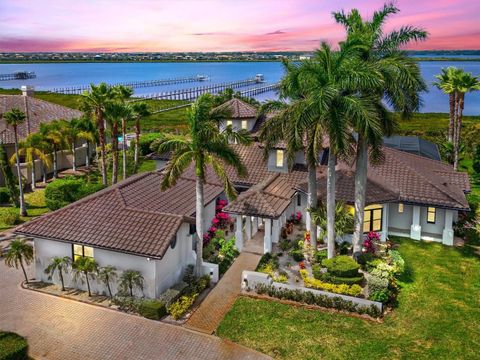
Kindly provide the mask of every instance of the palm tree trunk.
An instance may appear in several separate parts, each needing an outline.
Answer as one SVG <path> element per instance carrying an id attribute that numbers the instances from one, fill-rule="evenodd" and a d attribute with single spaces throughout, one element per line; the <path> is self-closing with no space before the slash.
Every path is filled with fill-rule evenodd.
<path id="1" fill-rule="evenodd" d="M 129 286 L 130 296 L 133 297 L 133 286 L 130 282 Z"/>
<path id="2" fill-rule="evenodd" d="M 32 168 L 31 172 L 32 176 L 32 181 L 31 185 L 33 191 L 34 190 L 36 189 L 36 168 L 35 159 L 33 156 L 32 163 Z"/>
<path id="3" fill-rule="evenodd" d="M 335 185 L 336 175 L 335 171 L 336 161 L 336 154 L 330 148 L 329 153 L 328 161 L 327 186 L 327 236 L 328 254 L 328 258 L 333 258 L 335 255 L 335 207 L 336 203 L 335 194 L 336 189 Z"/>
<path id="4" fill-rule="evenodd" d="M 88 140 L 86 143 L 86 154 L 85 163 L 87 168 L 91 167 L 90 166 L 90 144 Z"/>
<path id="5" fill-rule="evenodd" d="M 22 259 L 20 257 L 20 264 L 25 278 L 25 282 L 28 284 L 29 283 L 27 274 L 25 269 L 23 263 Z"/>
<path id="6" fill-rule="evenodd" d="M 46 184 L 47 180 L 47 174 L 45 165 L 42 161 L 41 168 L 42 166 L 42 172 L 43 184 Z"/>
<path id="7" fill-rule="evenodd" d="M 448 141 L 452 143 L 453 143 L 454 130 L 455 122 L 455 93 L 453 92 L 449 94 L 449 105 L 450 109 L 449 111 L 450 117 L 448 133 Z"/>
<path id="8" fill-rule="evenodd" d="M 53 151 L 53 176 L 56 180 L 58 177 L 58 165 L 57 161 L 58 159 L 56 146 L 54 146 Z"/>
<path id="9" fill-rule="evenodd" d="M 309 164 L 308 167 L 308 184 L 307 205 L 309 209 L 315 209 L 318 203 L 317 194 L 316 169 L 315 165 Z M 316 224 L 312 220 L 312 218 L 309 212 L 307 210 L 306 219 L 306 223 L 307 229 L 310 233 L 310 238 L 311 244 L 314 250 L 318 249 L 317 248 L 317 228 Z"/>
<path id="10" fill-rule="evenodd" d="M 88 296 L 91 297 L 91 293 L 89 281 L 88 277 L 88 273 L 86 271 L 85 274 L 86 280 L 88 292 Z"/>
<path id="11" fill-rule="evenodd" d="M 138 168 L 139 154 L 139 149 L 140 131 L 141 131 L 140 126 L 140 119 L 138 118 L 136 119 L 135 128 L 135 143 L 134 162 L 134 173 L 136 173 Z"/>
<path id="12" fill-rule="evenodd" d="M 118 125 L 114 122 L 112 129 L 112 184 L 113 184 L 117 183 L 118 179 Z"/>
<path id="13" fill-rule="evenodd" d="M 364 214 L 366 190 L 368 159 L 367 144 L 361 135 L 359 135 L 357 147 L 355 178 L 355 205 L 354 224 L 353 247 L 354 256 L 360 252 L 361 252 L 363 240 L 363 232 Z"/>
<path id="14" fill-rule="evenodd" d="M 18 148 L 18 137 L 17 128 L 15 125 L 14 130 L 15 150 L 16 156 L 17 174 L 19 186 L 19 194 L 20 212 L 20 216 L 27 216 L 26 206 L 25 205 L 23 188 L 21 171 L 20 168 L 20 160 Z M 22 268 L 23 270 L 23 266 L 22 264 Z M 28 280 L 27 278 L 27 282 L 28 284 Z"/>
<path id="15" fill-rule="evenodd" d="M 203 259 L 203 237 L 204 231 L 203 227 L 204 221 L 204 184 L 202 179 L 197 176 L 196 181 L 196 225 L 197 241 L 196 252 L 197 256 L 196 263 L 196 272 L 197 276 L 203 275 L 202 271 Z"/>
<path id="16" fill-rule="evenodd" d="M 103 117 L 103 113 L 100 109 L 98 112 L 97 110 L 97 125 L 99 133 L 99 138 L 101 150 L 100 149 L 101 168 L 102 180 L 102 184 L 107 187 L 107 180 L 106 157 L 106 153 L 105 144 L 106 140 L 105 135 L 105 126 Z"/>
<path id="17" fill-rule="evenodd" d="M 126 140 L 126 124 L 125 119 L 122 119 L 122 175 L 123 179 L 126 179 L 127 178 L 126 159 L 126 145 L 127 147 Z"/>
<path id="18" fill-rule="evenodd" d="M 75 141 L 73 141 L 72 144 L 72 169 L 75 173 L 77 171 L 76 162 L 76 154 Z"/>
<path id="19" fill-rule="evenodd" d="M 64 281 L 63 274 L 61 269 L 59 269 L 59 275 L 61 282 L 62 287 L 62 291 L 65 291 Z"/>
<path id="20" fill-rule="evenodd" d="M 464 93 L 459 93 L 458 96 L 459 97 L 458 102 L 458 109 L 457 116 L 456 133 L 454 147 L 454 170 L 456 171 L 458 170 L 459 158 L 460 145 L 461 131 L 463 113 L 464 105 Z"/>
<path id="21" fill-rule="evenodd" d="M 110 298 L 114 298 L 113 297 L 110 285 L 108 278 L 106 282 L 106 283 Z"/>

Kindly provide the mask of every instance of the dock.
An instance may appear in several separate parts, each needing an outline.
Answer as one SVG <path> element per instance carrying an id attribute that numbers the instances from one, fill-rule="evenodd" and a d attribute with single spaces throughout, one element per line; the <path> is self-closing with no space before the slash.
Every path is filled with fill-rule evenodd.
<path id="1" fill-rule="evenodd" d="M 8 74 L 0 74 L 0 81 L 15 80 L 23 80 L 36 78 L 36 76 L 35 72 L 21 71 L 17 72 Z"/>

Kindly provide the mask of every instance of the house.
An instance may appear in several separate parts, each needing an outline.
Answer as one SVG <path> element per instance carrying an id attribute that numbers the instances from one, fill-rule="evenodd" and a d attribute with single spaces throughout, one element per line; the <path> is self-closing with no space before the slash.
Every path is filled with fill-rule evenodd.
<path id="1" fill-rule="evenodd" d="M 195 172 L 190 167 L 173 188 L 163 191 L 159 187 L 164 173 L 159 170 L 135 176 L 59 210 L 43 216 L 17 227 L 16 233 L 34 238 L 36 278 L 46 280 L 43 271 L 53 256 L 92 256 L 101 266 L 112 265 L 121 270 L 132 269 L 141 271 L 145 279 L 145 297 L 155 297 L 179 280 L 185 267 L 195 263 Z M 453 223 L 457 220 L 459 212 L 470 210 L 464 194 L 470 190 L 468 174 L 453 171 L 452 167 L 439 161 L 394 149 L 384 147 L 385 160 L 379 164 L 369 164 L 364 227 L 365 232 L 378 231 L 383 241 L 391 235 L 441 242 L 446 245 L 453 245 Z M 285 145 L 280 143 L 265 156 L 262 143 L 256 142 L 249 146 L 232 144 L 240 156 L 248 171 L 248 175 L 242 178 L 231 168 L 227 168 L 228 175 L 240 194 L 222 210 L 233 216 L 236 246 L 241 251 L 249 250 L 252 242 L 260 244 L 258 253 L 272 252 L 272 244 L 280 241 L 282 227 L 292 215 L 300 213 L 305 215 L 307 206 L 307 182 L 308 175 L 303 152 L 297 152 L 292 169 L 287 166 Z M 354 166 L 340 161 L 337 165 L 337 199 L 348 205 L 354 204 Z M 216 199 L 224 198 L 222 182 L 209 169 L 205 186 L 205 229 L 209 225 L 215 214 Z M 318 201 L 325 201 L 328 143 L 320 154 L 317 170 Z M 239 109 L 234 120 L 248 119 L 247 129 L 255 133 L 256 118 L 251 117 L 250 107 L 236 99 L 229 104 Z M 202 272 L 212 274 L 217 280 L 218 268 L 213 264 L 204 263 Z M 74 286 L 72 279 L 67 279 L 67 286 Z M 98 287 L 99 293 L 106 290 Z"/>
<path id="2" fill-rule="evenodd" d="M 38 131 L 41 123 L 47 123 L 61 119 L 68 120 L 81 117 L 83 112 L 35 98 L 33 86 L 22 86 L 22 95 L 0 95 L 0 142 L 5 148 L 8 158 L 14 154 L 14 133 L 12 128 L 7 124 L 3 118 L 3 114 L 15 108 L 19 109 L 25 114 L 26 118 L 24 122 L 18 126 L 18 140 L 22 141 L 30 134 Z M 72 156 L 66 151 L 58 151 L 58 161 L 59 169 L 63 169 L 72 167 Z M 86 147 L 83 147 L 83 142 L 78 142 L 77 157 L 78 165 L 83 165 L 82 161 L 85 161 Z M 27 164 L 21 164 L 21 168 L 22 174 L 28 183 L 31 183 L 31 172 L 27 171 Z M 41 165 L 39 161 L 36 162 L 36 170 L 37 181 L 41 179 L 42 173 Z M 0 186 L 4 185 L 3 175 L 0 171 Z"/>

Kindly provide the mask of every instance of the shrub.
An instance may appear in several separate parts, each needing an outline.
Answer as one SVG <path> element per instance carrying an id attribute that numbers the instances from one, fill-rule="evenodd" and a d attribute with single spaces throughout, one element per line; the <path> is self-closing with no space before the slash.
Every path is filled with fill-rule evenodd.
<path id="1" fill-rule="evenodd" d="M 349 254 L 349 252 L 351 248 L 351 244 L 349 242 L 345 241 L 344 241 L 338 245 L 338 250 L 340 254 L 341 255 L 345 255 Z"/>
<path id="2" fill-rule="evenodd" d="M 168 289 L 160 295 L 158 300 L 167 306 L 168 306 L 172 303 L 177 300 L 181 293 L 179 290 L 171 288 Z"/>
<path id="3" fill-rule="evenodd" d="M 350 286 L 351 285 L 342 284 L 338 285 L 324 282 L 320 280 L 309 277 L 307 270 L 300 270 L 300 274 L 304 282 L 305 286 L 309 288 L 313 288 L 330 292 L 348 295 L 353 296 L 357 296 L 361 294 L 362 290 L 360 286 L 355 284 Z"/>
<path id="4" fill-rule="evenodd" d="M 69 177 L 71 178 L 60 179 L 56 180 L 49 184 L 47 186 L 45 190 L 45 198 L 46 206 L 51 210 L 56 210 L 82 198 L 95 192 L 103 188 L 102 184 L 86 183 L 84 179 Z"/>
<path id="5" fill-rule="evenodd" d="M 0 187 L 0 204 L 6 204 L 10 203 L 10 194 L 7 188 L 5 187 Z"/>
<path id="6" fill-rule="evenodd" d="M 405 268 L 405 262 L 403 258 L 397 250 L 390 250 L 389 253 L 389 257 L 390 255 L 391 262 L 395 275 L 400 275 L 404 272 Z"/>
<path id="7" fill-rule="evenodd" d="M 316 264 L 312 266 L 312 273 L 314 278 L 319 280 L 321 279 L 323 274 L 321 270 L 321 266 L 318 264 Z"/>
<path id="8" fill-rule="evenodd" d="M 175 319 L 177 320 L 184 316 L 195 300 L 198 296 L 198 294 L 193 294 L 189 296 L 182 296 L 176 301 L 169 306 L 168 306 L 167 310 L 170 315 Z"/>
<path id="9" fill-rule="evenodd" d="M 144 156 L 150 154 L 151 152 L 157 150 L 155 149 L 151 149 L 151 146 L 154 141 L 164 136 L 160 133 L 147 133 L 141 135 L 139 141 L 139 149 L 140 155 Z"/>
<path id="10" fill-rule="evenodd" d="M 330 259 L 326 259 L 322 261 L 322 265 L 327 268 L 328 271 L 331 276 L 342 277 L 346 278 L 353 277 L 359 277 L 359 264 L 349 256 L 344 255 L 342 256 L 338 256 Z"/>
<path id="11" fill-rule="evenodd" d="M 328 255 L 327 250 L 322 250 L 320 251 L 316 251 L 314 254 L 314 259 L 315 263 L 320 264 L 321 264 L 324 259 L 327 259 Z"/>
<path id="12" fill-rule="evenodd" d="M 0 360 L 24 360 L 28 359 L 28 345 L 27 340 L 15 333 L 11 332 L 0 332 Z"/>
<path id="13" fill-rule="evenodd" d="M 346 285 L 360 284 L 363 280 L 363 275 L 359 274 L 361 276 L 353 277 L 341 277 L 333 276 L 329 273 L 325 273 L 319 278 L 324 281 L 335 284 L 348 284 Z"/>
<path id="14" fill-rule="evenodd" d="M 390 293 L 388 289 L 384 289 L 386 290 L 377 291 L 370 294 L 369 299 L 369 300 L 383 302 L 381 303 L 386 303 L 389 301 L 390 297 Z"/>
<path id="15" fill-rule="evenodd" d="M 187 285 L 189 287 L 194 285 L 196 279 L 194 273 L 194 265 L 190 264 L 191 265 L 188 265 L 184 272 L 183 280 Z"/>
<path id="16" fill-rule="evenodd" d="M 200 294 L 203 291 L 208 287 L 209 287 L 211 278 L 210 277 L 209 275 L 204 275 L 197 280 L 196 288 L 196 292 Z"/>
<path id="17" fill-rule="evenodd" d="M 142 300 L 139 305 L 138 310 L 139 314 L 144 317 L 155 320 L 159 320 L 167 314 L 166 308 L 164 303 L 158 300 L 155 299 L 151 300 Z"/>
<path id="18" fill-rule="evenodd" d="M 393 267 L 385 262 L 380 262 L 370 273 L 371 275 L 383 278 L 388 280 L 389 279 L 393 279 L 394 277 L 394 271 Z"/>
<path id="19" fill-rule="evenodd" d="M 20 218 L 19 214 L 17 209 L 13 208 L 3 208 L 5 209 L 0 209 L 1 219 L 1 223 L 2 223 L 9 226 L 17 224 L 19 222 Z"/>
<path id="20" fill-rule="evenodd" d="M 384 263 L 384 260 L 379 258 L 375 258 L 377 259 L 373 259 L 367 262 L 365 267 L 368 272 L 370 272 L 376 268 L 376 267 L 382 263 Z"/>
<path id="21" fill-rule="evenodd" d="M 133 297 L 127 296 L 115 296 L 112 300 L 113 305 L 117 305 L 120 310 L 128 312 L 138 312 L 139 305 L 139 301 Z"/>
<path id="22" fill-rule="evenodd" d="M 294 301 L 311 305 L 315 305 L 327 308 L 333 308 L 346 311 L 359 313 L 360 314 L 367 314 L 373 317 L 380 317 L 382 314 L 380 310 L 374 305 L 368 306 L 357 304 L 339 297 L 331 297 L 319 294 L 318 295 L 308 291 L 303 291 L 299 289 L 294 289 L 294 290 L 282 288 L 276 288 L 275 286 L 262 284 L 256 284 L 255 291 L 260 295 L 265 294 L 269 296 L 281 299 Z"/>
<path id="23" fill-rule="evenodd" d="M 389 283 L 387 279 L 380 277 L 372 275 L 368 275 L 367 278 L 367 287 L 369 294 L 375 293 L 376 292 L 380 292 L 388 289 Z"/>
<path id="24" fill-rule="evenodd" d="M 76 200 L 78 200 L 82 198 L 92 194 L 104 188 L 103 184 L 99 183 L 83 183 L 79 189 L 76 195 Z"/>
<path id="25" fill-rule="evenodd" d="M 279 242 L 279 246 L 282 251 L 286 251 L 290 250 L 293 246 L 293 244 L 290 240 L 286 239 L 284 239 Z"/>
<path id="26" fill-rule="evenodd" d="M 304 260 L 304 257 L 303 250 L 299 249 L 295 250 L 292 250 L 290 253 L 290 254 L 293 258 L 295 261 L 299 262 Z"/>
<path id="27" fill-rule="evenodd" d="M 361 253 L 357 258 L 357 262 L 363 267 L 361 268 L 365 268 L 368 262 L 370 262 L 374 260 L 374 255 L 371 253 Z"/>

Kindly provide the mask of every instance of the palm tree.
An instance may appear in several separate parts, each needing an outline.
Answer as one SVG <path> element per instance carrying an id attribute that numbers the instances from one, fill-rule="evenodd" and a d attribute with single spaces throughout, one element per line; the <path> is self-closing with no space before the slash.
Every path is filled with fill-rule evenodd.
<path id="1" fill-rule="evenodd" d="M 4 145 L 0 138 L 0 170 L 4 178 L 5 186 L 8 190 L 11 199 L 16 207 L 20 207 L 19 194 L 17 186 L 15 177 L 13 173 L 7 157 L 7 153 Z"/>
<path id="2" fill-rule="evenodd" d="M 114 95 L 111 88 L 106 83 L 102 83 L 97 86 L 93 84 L 90 85 L 90 91 L 82 93 L 82 97 L 83 109 L 89 113 L 94 113 L 96 120 L 99 135 L 101 158 L 101 166 L 102 182 L 105 187 L 107 183 L 106 154 L 105 145 L 106 147 L 105 126 L 104 119 L 105 107 L 107 103 L 111 102 Z"/>
<path id="3" fill-rule="evenodd" d="M 449 95 L 449 115 L 448 142 L 453 143 L 454 130 L 455 118 L 456 94 L 456 88 L 455 84 L 456 74 L 458 69 L 454 67 L 448 67 L 447 69 L 443 68 L 441 74 L 434 76 L 439 80 L 432 84 Z"/>
<path id="4" fill-rule="evenodd" d="M 73 263 L 72 268 L 74 276 L 74 280 L 77 281 L 80 277 L 80 279 L 83 284 L 84 279 L 86 280 L 88 292 L 88 296 L 91 297 L 91 291 L 90 287 L 89 276 L 93 278 L 95 277 L 98 270 L 98 265 L 95 260 L 89 257 L 78 257 Z"/>
<path id="5" fill-rule="evenodd" d="M 139 145 L 141 129 L 141 125 L 140 121 L 141 119 L 150 115 L 150 111 L 146 103 L 142 102 L 137 102 L 132 105 L 134 120 L 135 118 L 135 139 L 134 162 L 134 173 L 136 173 L 138 169 L 139 157 Z"/>
<path id="6" fill-rule="evenodd" d="M 38 159 L 42 162 L 42 168 L 46 166 L 50 166 L 50 160 L 49 155 L 45 152 L 46 145 L 41 134 L 37 133 L 32 133 L 23 141 L 19 143 L 18 155 L 21 156 L 21 155 L 25 156 L 25 162 L 30 169 L 31 167 L 32 179 L 32 189 L 36 189 L 36 171 L 35 160 Z M 17 159 L 17 153 L 14 153 L 10 159 L 10 163 L 15 163 Z"/>
<path id="7" fill-rule="evenodd" d="M 61 123 L 60 121 L 56 120 L 49 123 L 44 123 L 40 124 L 40 133 L 44 140 L 50 144 L 52 155 L 53 153 L 53 176 L 55 179 L 58 178 L 58 151 L 62 150 L 67 146 Z"/>
<path id="8" fill-rule="evenodd" d="M 82 116 L 78 122 L 77 126 L 79 130 L 86 134 L 89 134 L 89 136 L 85 138 L 85 140 L 87 147 L 85 155 L 85 165 L 88 169 L 90 166 L 90 144 L 94 143 L 96 142 L 98 137 L 97 135 L 97 131 L 95 128 L 95 126 L 88 116 Z"/>
<path id="9" fill-rule="evenodd" d="M 480 90 L 480 82 L 478 77 L 474 76 L 470 73 L 461 70 L 457 72 L 456 81 L 456 112 L 455 110 L 456 117 L 456 121 L 454 135 L 454 168 L 455 172 L 458 168 L 460 147 L 461 130 L 463 113 L 464 108 L 465 94 L 476 90 Z"/>
<path id="10" fill-rule="evenodd" d="M 75 172 L 77 169 L 77 157 L 76 144 L 80 138 L 81 139 L 90 142 L 96 141 L 94 135 L 91 131 L 85 129 L 86 125 L 84 119 L 75 118 L 68 121 L 64 120 L 60 121 L 61 132 L 62 132 L 65 139 L 69 146 L 72 153 L 72 170 Z M 88 148 L 87 150 L 87 159 L 88 157 Z"/>
<path id="11" fill-rule="evenodd" d="M 9 267 L 15 267 L 17 270 L 20 265 L 23 272 L 25 279 L 25 281 L 28 285 L 28 277 L 24 265 L 24 261 L 26 265 L 30 265 L 34 258 L 33 251 L 33 247 L 28 243 L 26 239 L 21 239 L 17 238 L 10 243 L 10 248 L 7 252 L 5 258 L 5 264 Z"/>
<path id="12" fill-rule="evenodd" d="M 337 202 L 335 206 L 335 218 L 334 229 L 336 236 L 340 236 L 340 237 L 353 231 L 353 216 L 348 209 L 343 203 Z M 314 222 L 321 230 L 323 234 L 327 233 L 328 229 L 327 212 L 327 208 L 322 205 L 315 209 L 311 209 L 311 215 Z"/>
<path id="13" fill-rule="evenodd" d="M 119 85 L 113 88 L 117 98 L 124 104 L 127 110 L 124 115 L 121 119 L 122 137 L 122 178 L 125 179 L 127 178 L 126 154 L 127 150 L 126 135 L 126 126 L 127 120 L 130 120 L 134 116 L 133 109 L 127 104 L 125 104 L 125 101 L 130 98 L 133 94 L 133 89 L 129 87 Z"/>
<path id="14" fill-rule="evenodd" d="M 127 293 L 127 291 L 132 298 L 133 296 L 133 292 L 136 287 L 141 291 L 143 291 L 144 285 L 144 280 L 143 276 L 139 271 L 133 270 L 126 270 L 121 274 L 120 280 L 119 287 L 122 293 Z"/>
<path id="15" fill-rule="evenodd" d="M 106 286 L 108 290 L 110 298 L 114 298 L 113 297 L 110 284 L 113 280 L 114 281 L 117 276 L 116 268 L 113 266 L 107 265 L 109 266 L 102 267 L 99 269 L 98 276 L 99 280 L 103 282 Z"/>
<path id="16" fill-rule="evenodd" d="M 389 33 L 384 32 L 384 24 L 389 15 L 397 13 L 399 9 L 392 4 L 385 4 L 381 10 L 375 11 L 371 21 L 364 21 L 358 10 L 354 9 L 347 15 L 342 11 L 333 13 L 335 20 L 347 29 L 347 38 L 346 42 L 360 44 L 364 47 L 361 56 L 365 64 L 376 67 L 381 74 L 384 81 L 380 87 L 361 92 L 364 97 L 373 97 L 376 102 L 378 121 L 365 118 L 361 121 L 349 119 L 352 127 L 357 134 L 355 186 L 355 228 L 353 242 L 355 255 L 361 251 L 362 241 L 366 187 L 368 158 L 369 152 L 372 163 L 382 159 L 381 147 L 383 135 L 390 136 L 396 126 L 391 115 L 382 104 L 383 99 L 396 111 L 401 112 L 402 116 L 406 117 L 419 109 L 421 103 L 419 93 L 428 89 L 421 75 L 417 62 L 400 49 L 400 47 L 426 38 L 427 34 L 424 30 L 410 26 L 404 26 Z"/>
<path id="17" fill-rule="evenodd" d="M 67 256 L 63 257 L 59 257 L 57 256 L 52 258 L 50 263 L 45 270 L 44 269 L 45 274 L 49 274 L 48 279 L 51 280 L 55 272 L 58 272 L 60 280 L 61 280 L 62 291 L 65 291 L 64 280 L 63 273 L 68 271 L 69 266 L 71 265 L 71 261 L 70 257 Z"/>
<path id="18" fill-rule="evenodd" d="M 17 108 L 13 108 L 13 109 L 5 113 L 4 113 L 3 117 L 8 125 L 12 126 L 14 133 L 14 138 L 16 159 L 17 175 L 19 187 L 19 193 L 20 215 L 23 216 L 27 216 L 27 212 L 24 197 L 22 178 L 20 167 L 19 149 L 18 132 L 18 126 L 25 121 L 26 117 L 22 111 Z"/>
<path id="19" fill-rule="evenodd" d="M 196 212 L 197 250 L 196 269 L 197 274 L 201 275 L 204 226 L 204 189 L 207 167 L 211 167 L 223 184 L 226 195 L 230 198 L 235 198 L 237 193 L 226 172 L 225 165 L 229 165 L 241 176 L 246 175 L 246 170 L 239 155 L 229 143 L 229 139 L 232 135 L 229 131 L 221 132 L 218 127 L 218 122 L 230 116 L 223 110 L 213 109 L 213 96 L 206 94 L 199 97 L 187 113 L 189 128 L 189 133 L 187 137 L 167 136 L 155 145 L 158 153 L 172 152 L 172 157 L 166 166 L 161 186 L 163 190 L 174 186 L 179 178 L 188 167 L 193 164 L 196 176 Z M 251 144 L 251 137 L 244 132 L 236 135 L 237 142 L 244 144 Z"/>

